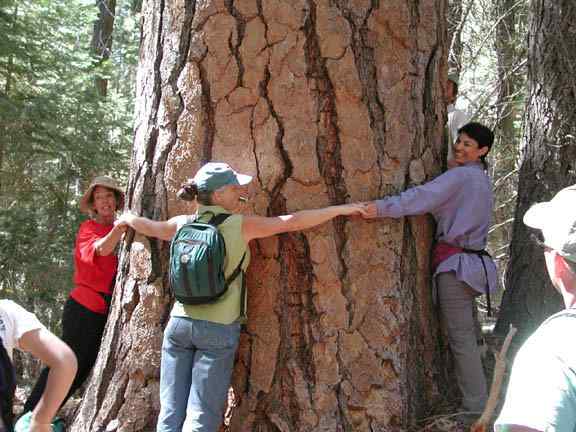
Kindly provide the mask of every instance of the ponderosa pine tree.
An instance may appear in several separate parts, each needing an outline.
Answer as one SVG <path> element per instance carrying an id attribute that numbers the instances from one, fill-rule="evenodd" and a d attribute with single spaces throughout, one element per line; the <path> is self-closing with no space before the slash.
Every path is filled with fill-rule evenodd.
<path id="1" fill-rule="evenodd" d="M 273 215 L 345 202 L 369 200 L 404 190 L 439 173 L 444 114 L 442 87 L 446 78 L 445 4 L 444 0 L 360 1 L 262 0 L 189 2 L 145 1 L 142 10 L 143 35 L 137 86 L 135 138 L 128 192 L 128 206 L 135 212 L 159 220 L 192 210 L 176 200 L 175 192 L 207 160 L 224 160 L 240 171 L 254 174 L 248 213 Z M 230 426 L 231 431 L 365 431 L 404 430 L 438 399 L 442 366 L 438 356 L 437 327 L 430 299 L 429 261 L 432 227 L 427 216 L 396 220 L 338 220 L 315 229 L 254 242 L 248 284 L 249 297 L 248 324 L 241 341 L 234 382 L 237 403 Z M 72 431 L 153 431 L 158 410 L 159 349 L 171 301 L 166 275 L 168 244 L 129 233 L 122 252 L 112 308 L 99 357 Z"/>

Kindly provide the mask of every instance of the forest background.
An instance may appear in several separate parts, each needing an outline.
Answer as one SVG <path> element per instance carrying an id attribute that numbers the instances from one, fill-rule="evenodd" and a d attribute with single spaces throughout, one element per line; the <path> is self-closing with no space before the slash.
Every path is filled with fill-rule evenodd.
<path id="1" fill-rule="evenodd" d="M 24 0 L 20 1 L 0 0 L 0 110 L 0 297 L 13 299 L 35 313 L 45 324 L 58 334 L 62 305 L 72 287 L 72 252 L 76 230 L 83 217 L 78 211 L 78 199 L 93 175 L 110 174 L 123 180 L 127 178 L 133 135 L 134 93 L 140 36 L 139 22 L 141 5 L 139 0 Z M 490 231 L 489 248 L 499 267 L 501 291 L 505 293 L 502 308 L 499 295 L 493 301 L 497 315 L 496 331 L 504 335 L 510 323 L 520 323 L 519 343 L 544 317 L 560 308 L 560 300 L 547 282 L 542 261 L 529 251 L 526 232 L 514 222 L 530 203 L 551 197 L 563 184 L 556 177 L 566 165 L 574 177 L 572 162 L 562 160 L 552 147 L 539 146 L 539 158 L 554 160 L 553 176 L 538 178 L 523 168 L 532 152 L 525 151 L 534 141 L 526 120 L 530 118 L 530 43 L 538 30 L 530 26 L 529 15 L 546 2 L 519 0 L 450 0 L 447 14 L 450 70 L 460 76 L 460 91 L 457 106 L 495 130 L 497 139 L 489 161 L 496 200 L 494 219 Z M 480 300 L 480 313 L 488 327 L 496 323 L 485 316 L 486 305 Z M 26 362 L 23 373 L 30 376 L 36 373 L 34 364 Z M 528 269 L 534 285 L 527 284 L 520 275 Z M 515 261 L 514 253 L 525 257 Z"/>

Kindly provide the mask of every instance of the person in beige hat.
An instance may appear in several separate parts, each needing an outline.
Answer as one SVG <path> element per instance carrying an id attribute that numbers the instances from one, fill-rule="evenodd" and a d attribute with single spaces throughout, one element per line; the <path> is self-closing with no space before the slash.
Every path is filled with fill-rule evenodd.
<path id="1" fill-rule="evenodd" d="M 124 191 L 113 178 L 106 176 L 99 176 L 94 178 L 80 200 L 80 210 L 91 217 L 80 225 L 76 240 L 74 255 L 75 272 L 74 277 L 75 285 L 64 307 L 62 319 L 62 340 L 68 344 L 77 357 L 78 369 L 73 383 L 62 405 L 86 380 L 96 360 L 100 345 L 105 324 L 118 262 L 115 250 L 126 228 L 120 225 L 115 225 L 116 212 L 124 207 Z M 24 407 L 24 412 L 33 411 L 40 399 L 46 386 L 49 370 L 44 368 Z"/>
<path id="2" fill-rule="evenodd" d="M 536 204 L 529 209 L 523 218 L 525 225 L 542 231 L 543 241 L 537 241 L 543 248 L 546 265 L 551 282 L 563 298 L 565 309 L 547 319 L 526 341 L 519 351 L 515 358 L 504 405 L 495 425 L 496 432 L 524 432 L 545 431 L 568 432 L 576 431 L 576 345 L 573 338 L 576 333 L 576 184 L 559 191 L 551 201 Z"/>

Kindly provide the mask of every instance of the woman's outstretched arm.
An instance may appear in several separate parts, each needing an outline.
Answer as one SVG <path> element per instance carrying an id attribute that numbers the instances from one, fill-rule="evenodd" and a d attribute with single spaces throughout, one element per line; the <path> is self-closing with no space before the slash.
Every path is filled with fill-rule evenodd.
<path id="1" fill-rule="evenodd" d="M 115 225 L 123 226 L 128 226 L 130 227 L 139 233 L 149 237 L 154 237 L 163 240 L 170 241 L 175 234 L 177 229 L 177 216 L 167 221 L 156 221 L 143 217 L 135 215 L 129 212 L 125 212 L 119 217 L 115 223 Z"/>
<path id="2" fill-rule="evenodd" d="M 326 222 L 338 216 L 342 216 L 361 215 L 366 216 L 366 205 L 363 203 L 355 203 L 334 206 L 318 209 L 302 210 L 290 215 L 285 215 L 273 217 L 247 216 L 243 219 L 243 237 L 246 242 L 255 239 L 267 237 L 282 233 L 302 230 L 316 226 Z"/>
<path id="3" fill-rule="evenodd" d="M 381 199 L 366 203 L 367 218 L 385 217 L 398 218 L 405 216 L 415 215 L 419 215 L 431 212 L 445 204 L 462 188 L 466 181 L 467 171 L 461 168 L 454 168 L 444 173 L 433 180 L 421 185 L 410 188 L 398 195 L 386 197 Z"/>

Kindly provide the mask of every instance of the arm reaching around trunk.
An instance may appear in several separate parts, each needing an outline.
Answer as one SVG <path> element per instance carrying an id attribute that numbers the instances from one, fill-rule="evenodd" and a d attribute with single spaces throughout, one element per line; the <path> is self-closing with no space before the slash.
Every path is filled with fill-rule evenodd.
<path id="1" fill-rule="evenodd" d="M 101 256 L 107 256 L 113 253 L 122 236 L 126 229 L 126 227 L 121 225 L 115 225 L 113 229 L 104 237 L 94 242 L 94 247 L 97 254 Z"/>
<path id="2" fill-rule="evenodd" d="M 302 210 L 290 215 L 271 217 L 249 216 L 244 217 L 243 226 L 243 235 L 246 242 L 255 239 L 267 237 L 282 233 L 302 230 L 314 227 L 330 220 L 338 216 L 346 216 L 359 215 L 366 216 L 366 205 L 363 203 L 354 203 L 328 207 L 320 209 Z"/>
<path id="3" fill-rule="evenodd" d="M 177 229 L 176 216 L 167 221 L 156 221 L 127 212 L 121 215 L 115 222 L 115 226 L 128 226 L 130 227 L 139 233 L 149 237 L 154 237 L 159 239 L 168 241 L 172 239 Z"/>

